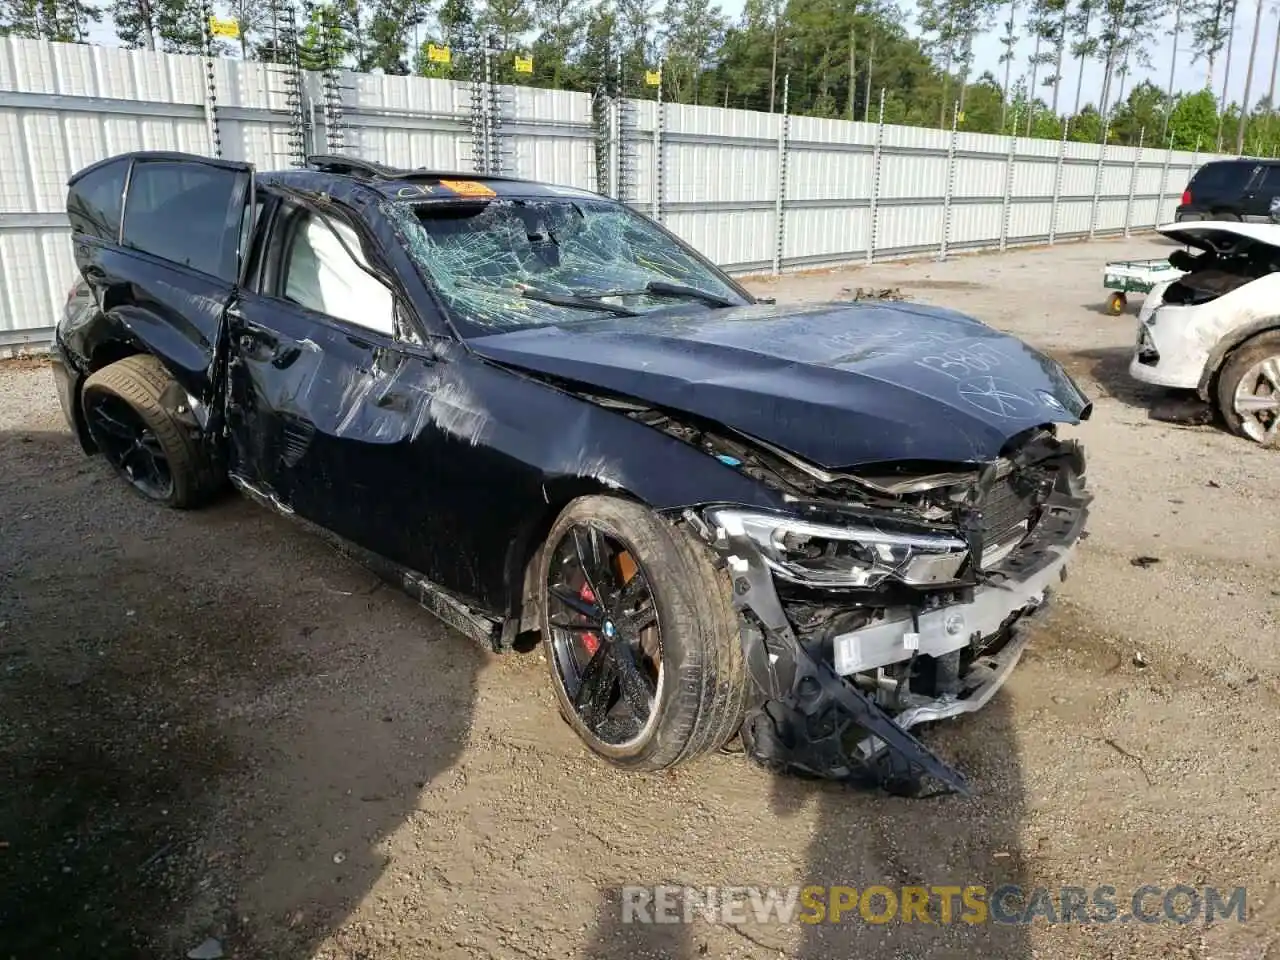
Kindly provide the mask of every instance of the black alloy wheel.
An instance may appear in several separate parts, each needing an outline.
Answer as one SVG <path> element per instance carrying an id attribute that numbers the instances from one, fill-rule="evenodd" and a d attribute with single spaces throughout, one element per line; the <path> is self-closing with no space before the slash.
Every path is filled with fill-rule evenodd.
<path id="1" fill-rule="evenodd" d="M 81 389 L 81 408 L 89 437 L 107 462 L 135 492 L 150 501 L 177 509 L 191 509 L 208 501 L 222 489 L 226 475 L 211 455 L 214 441 L 199 432 L 180 416 L 186 407 L 185 395 L 176 389 L 176 383 L 156 357 L 138 353 L 121 359 L 89 374 Z"/>
<path id="2" fill-rule="evenodd" d="M 605 755 L 628 748 L 648 734 L 663 685 L 662 642 L 656 599 L 648 575 L 625 544 L 588 521 L 569 525 L 554 545 L 547 568 L 546 593 L 552 667 L 586 735 L 597 742 L 591 745 Z"/>
<path id="3" fill-rule="evenodd" d="M 167 456 L 157 436 L 133 407 L 119 396 L 101 393 L 93 396 L 86 405 L 86 420 L 90 433 L 107 460 L 134 488 L 150 499 L 165 501 L 173 496 L 174 480 Z"/>

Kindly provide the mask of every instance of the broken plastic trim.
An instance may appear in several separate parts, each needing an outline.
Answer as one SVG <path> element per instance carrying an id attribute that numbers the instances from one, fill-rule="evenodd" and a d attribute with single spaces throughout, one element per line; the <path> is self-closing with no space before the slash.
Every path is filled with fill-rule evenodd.
<path id="1" fill-rule="evenodd" d="M 848 480 L 861 485 L 874 492 L 894 496 L 927 491 L 974 481 L 977 475 L 976 471 L 954 471 L 899 477 L 872 477 L 849 473 L 827 471 L 758 438 L 746 438 L 759 447 L 821 482 L 830 484 L 842 480 Z"/>
<path id="2" fill-rule="evenodd" d="M 932 776 L 956 792 L 971 793 L 967 779 L 894 722 L 892 717 L 866 694 L 834 673 L 832 666 L 813 658 L 798 640 L 785 615 L 768 570 L 748 537 L 731 535 L 721 551 L 728 554 L 734 604 L 743 622 L 742 639 L 749 673 L 767 697 L 761 706 L 748 712 L 742 728 L 743 745 L 754 758 L 768 766 L 815 776 L 884 786 L 892 792 L 914 792 L 922 776 Z M 842 741 L 856 727 L 882 740 L 889 747 L 869 763 L 851 755 Z M 685 519 L 705 536 L 711 533 L 692 510 L 684 512 Z"/>
<path id="3" fill-rule="evenodd" d="M 775 588 L 773 576 L 751 537 L 727 533 L 722 539 L 696 510 L 683 510 L 683 519 L 726 560 L 748 671 L 763 697 L 747 714 L 741 731 L 746 751 L 765 766 L 824 778 L 881 786 L 894 793 L 918 794 L 924 777 L 932 777 L 953 791 L 970 794 L 969 780 L 935 754 L 867 694 L 804 646 L 792 627 Z M 1077 445 L 1051 440 L 1031 441 L 1014 459 L 1044 457 L 1046 447 L 1081 470 L 1060 482 L 1045 504 L 1049 514 L 981 589 L 999 590 L 1001 580 L 1023 581 L 1055 562 L 1064 562 L 1084 534 L 1091 495 L 1083 490 L 1083 459 Z M 999 651 L 977 666 L 986 674 L 966 699 L 936 698 L 913 703 L 921 710 L 900 715 L 907 725 L 980 709 L 1004 682 L 1026 643 L 1022 635 L 1028 620 L 1045 609 L 1047 596 L 1011 610 L 1003 625 L 986 645 Z"/>
<path id="4" fill-rule="evenodd" d="M 501 624 L 497 619 L 477 612 L 460 599 L 417 572 L 387 559 L 342 537 L 319 525 L 298 515 L 269 489 L 257 486 L 232 473 L 229 479 L 234 487 L 255 502 L 286 517 L 331 546 L 341 554 L 363 566 L 382 580 L 395 585 L 409 594 L 426 610 L 448 625 L 495 653 L 501 651 Z"/>

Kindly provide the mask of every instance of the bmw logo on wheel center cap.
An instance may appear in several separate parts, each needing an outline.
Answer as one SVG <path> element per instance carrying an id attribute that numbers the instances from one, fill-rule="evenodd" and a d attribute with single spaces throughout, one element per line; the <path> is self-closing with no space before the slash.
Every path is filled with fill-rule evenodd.
<path id="1" fill-rule="evenodd" d="M 616 631 L 614 623 L 611 621 L 606 621 L 603 625 L 603 631 L 606 637 L 610 638 L 614 637 Z"/>

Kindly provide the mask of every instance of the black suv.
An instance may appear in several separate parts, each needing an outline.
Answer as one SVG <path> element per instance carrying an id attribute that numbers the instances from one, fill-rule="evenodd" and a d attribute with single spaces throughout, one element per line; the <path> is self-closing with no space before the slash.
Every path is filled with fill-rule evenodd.
<path id="1" fill-rule="evenodd" d="M 1239 158 L 1209 162 L 1198 169 L 1185 189 L 1175 215 L 1176 221 L 1231 220 L 1250 222 L 1272 222 L 1272 201 L 1280 208 L 1280 160 Z"/>

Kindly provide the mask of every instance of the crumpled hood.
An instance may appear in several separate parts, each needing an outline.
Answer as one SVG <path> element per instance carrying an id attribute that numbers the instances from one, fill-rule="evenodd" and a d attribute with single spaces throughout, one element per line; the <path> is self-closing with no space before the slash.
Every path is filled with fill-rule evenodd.
<path id="1" fill-rule="evenodd" d="M 1021 431 L 1051 422 L 1075 423 L 1088 416 L 1089 401 L 1057 363 L 1017 339 L 954 311 L 917 304 L 864 302 L 799 306 L 755 305 L 715 310 L 586 321 L 488 335 L 467 341 L 477 354 L 492 361 L 708 419 L 773 444 L 829 469 L 897 460 L 988 461 L 996 457 L 1007 440 Z"/>

